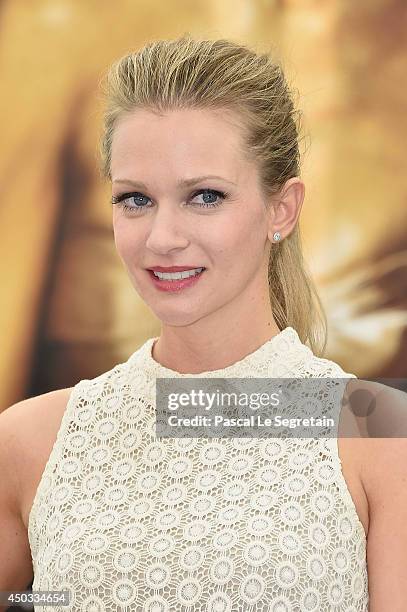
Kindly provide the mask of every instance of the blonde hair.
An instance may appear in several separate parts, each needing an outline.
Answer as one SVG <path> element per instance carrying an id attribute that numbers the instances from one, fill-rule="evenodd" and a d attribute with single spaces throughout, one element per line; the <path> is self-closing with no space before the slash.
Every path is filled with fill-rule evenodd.
<path id="1" fill-rule="evenodd" d="M 111 152 L 113 135 L 118 118 L 140 107 L 158 113 L 181 108 L 194 108 L 235 111 L 241 122 L 245 157 L 257 164 L 262 190 L 267 200 L 279 193 L 287 180 L 300 174 L 299 132 L 301 113 L 294 109 L 292 94 L 287 83 L 280 60 L 273 60 L 270 53 L 261 53 L 230 40 L 199 40 L 185 34 L 177 39 L 152 41 L 137 51 L 129 53 L 112 64 L 102 82 L 102 92 L 105 105 L 102 134 L 100 143 L 101 175 L 111 181 Z M 302 342 L 308 344 L 316 355 L 322 356 L 326 347 L 327 320 L 320 298 L 303 259 L 299 223 L 288 236 L 271 246 L 268 275 L 270 300 L 273 315 L 280 330 L 291 325 L 297 332 Z"/>

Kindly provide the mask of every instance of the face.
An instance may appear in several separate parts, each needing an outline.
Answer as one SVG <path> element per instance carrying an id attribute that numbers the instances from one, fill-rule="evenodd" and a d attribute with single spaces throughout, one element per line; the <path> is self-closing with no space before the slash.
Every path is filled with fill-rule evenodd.
<path id="1" fill-rule="evenodd" d="M 242 135 L 235 117 L 211 110 L 181 109 L 159 116 L 147 110 L 138 110 L 120 120 L 116 127 L 112 145 L 111 168 L 113 204 L 113 225 L 116 247 L 137 292 L 163 324 L 178 326 L 189 325 L 224 311 L 229 318 L 236 308 L 236 312 L 246 311 L 249 317 L 255 302 L 268 296 L 267 271 L 270 243 L 268 239 L 269 215 L 261 192 L 256 167 L 243 158 L 240 148 Z M 189 268 L 206 267 L 195 283 L 177 291 L 161 291 L 156 285 L 147 269 L 155 267 L 185 266 Z M 196 178 L 215 174 L 218 178 Z"/>

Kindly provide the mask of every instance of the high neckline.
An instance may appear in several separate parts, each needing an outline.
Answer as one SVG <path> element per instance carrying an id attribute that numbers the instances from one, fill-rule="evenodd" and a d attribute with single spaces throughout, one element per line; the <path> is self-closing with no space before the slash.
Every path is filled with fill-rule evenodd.
<path id="1" fill-rule="evenodd" d="M 238 361 L 222 369 L 204 371 L 199 373 L 182 373 L 164 366 L 155 360 L 152 355 L 153 346 L 155 341 L 158 340 L 159 336 L 149 338 L 140 349 L 133 354 L 130 359 L 133 361 L 136 359 L 141 360 L 142 365 L 156 377 L 226 377 L 243 370 L 250 371 L 251 366 L 258 364 L 262 359 L 269 358 L 272 354 L 274 359 L 282 355 L 293 348 L 304 347 L 295 329 L 288 326 L 269 339 L 259 347 Z"/>

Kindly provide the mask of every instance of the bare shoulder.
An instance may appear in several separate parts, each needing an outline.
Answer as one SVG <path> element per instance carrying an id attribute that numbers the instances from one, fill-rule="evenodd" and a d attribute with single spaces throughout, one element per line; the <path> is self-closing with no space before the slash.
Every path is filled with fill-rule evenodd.
<path id="1" fill-rule="evenodd" d="M 370 520 L 367 544 L 367 557 L 369 577 L 369 609 L 375 610 L 390 609 L 401 612 L 407 609 L 407 500 L 407 396 L 405 392 L 376 382 L 366 381 L 353 381 L 353 390 L 362 391 L 359 395 L 359 401 L 356 405 L 360 410 L 359 422 L 362 435 L 360 449 L 361 455 L 361 477 L 368 499 Z"/>
<path id="2" fill-rule="evenodd" d="M 379 489 L 383 490 L 383 478 L 387 477 L 389 470 L 393 472 L 396 467 L 392 462 L 396 457 L 402 458 L 407 451 L 407 396 L 405 392 L 374 381 L 359 379 L 351 379 L 347 385 L 346 394 L 346 405 L 350 412 L 354 416 L 360 436 L 360 442 L 358 441 L 358 452 L 362 453 L 360 464 L 363 483 L 367 491 L 370 491 L 369 502 L 380 493 L 376 485 L 380 484 Z"/>
<path id="3" fill-rule="evenodd" d="M 35 491 L 35 480 L 41 470 L 41 464 L 44 460 L 52 439 L 52 430 L 57 426 L 70 395 L 71 389 L 63 389 L 18 402 L 5 410 L 0 415 L 0 587 L 0 591 L 14 591 L 25 590 L 33 578 L 33 567 L 27 527 L 22 514 L 22 500 L 29 500 L 30 491 Z M 6 608 L 0 605 L 1 612 Z"/>
<path id="4" fill-rule="evenodd" d="M 3 427 L 8 427 L 17 424 L 21 418 L 31 417 L 35 417 L 46 412 L 51 411 L 59 405 L 64 403 L 70 397 L 73 387 L 55 390 L 36 396 L 19 401 L 0 413 L 1 423 L 4 423 Z"/>
<path id="5" fill-rule="evenodd" d="M 360 400 L 355 403 L 356 410 L 360 413 L 359 419 L 360 430 L 363 437 L 365 454 L 363 464 L 363 477 L 369 490 L 372 501 L 380 497 L 381 492 L 396 484 L 392 479 L 393 474 L 397 477 L 403 475 L 403 470 L 407 470 L 407 394 L 403 391 L 373 381 L 359 381 L 359 388 L 365 393 L 360 395 Z"/>
<path id="6" fill-rule="evenodd" d="M 7 446 L 7 460 L 9 468 L 14 474 L 14 489 L 19 510 L 24 523 L 27 528 L 28 515 L 35 492 L 56 438 L 59 427 L 73 388 L 72 387 L 53 391 L 20 401 L 3 411 L 0 416 L 0 438 Z"/>
<path id="7" fill-rule="evenodd" d="M 54 426 L 60 419 L 64 411 L 73 388 L 64 388 L 23 400 L 12 405 L 0 414 L 0 435 L 9 448 L 10 461 L 17 467 L 19 458 L 32 447 L 44 441 L 44 436 L 52 434 Z"/>

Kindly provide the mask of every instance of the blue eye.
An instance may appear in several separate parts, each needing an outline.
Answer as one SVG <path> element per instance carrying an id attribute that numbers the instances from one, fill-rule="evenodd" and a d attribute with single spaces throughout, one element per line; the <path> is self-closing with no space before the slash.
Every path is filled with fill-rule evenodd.
<path id="1" fill-rule="evenodd" d="M 137 192 L 130 192 L 115 196 L 112 197 L 112 204 L 115 204 L 132 213 L 138 213 L 145 208 L 150 208 L 146 205 L 139 206 L 143 199 L 148 200 L 150 199 L 141 193 Z M 196 204 L 200 207 L 205 208 L 214 208 L 221 205 L 222 201 L 229 195 L 224 192 L 211 189 L 202 189 L 191 194 L 192 199 L 199 195 L 204 194 L 204 197 L 208 196 L 211 198 L 215 197 L 219 200 L 211 202 L 205 201 Z M 129 205 L 127 202 L 133 200 L 134 205 Z"/>
<path id="2" fill-rule="evenodd" d="M 214 196 L 221 200 L 225 199 L 226 195 L 224 192 L 214 190 L 210 189 L 203 189 L 198 191 L 193 194 L 193 198 L 194 198 L 198 195 L 202 194 L 207 195 L 209 194 L 210 197 L 214 197 Z M 222 201 L 215 201 L 209 202 L 205 201 L 197 204 L 200 206 L 205 207 L 215 207 L 220 205 Z"/>
<path id="3" fill-rule="evenodd" d="M 141 194 L 134 192 L 132 193 L 125 193 L 121 195 L 112 197 L 112 203 L 120 205 L 123 209 L 128 210 L 134 211 L 135 210 L 139 210 L 147 206 L 141 206 L 139 205 L 143 198 L 148 199 L 147 197 Z M 139 204 L 129 206 L 126 202 L 131 200 L 135 201 Z"/>

